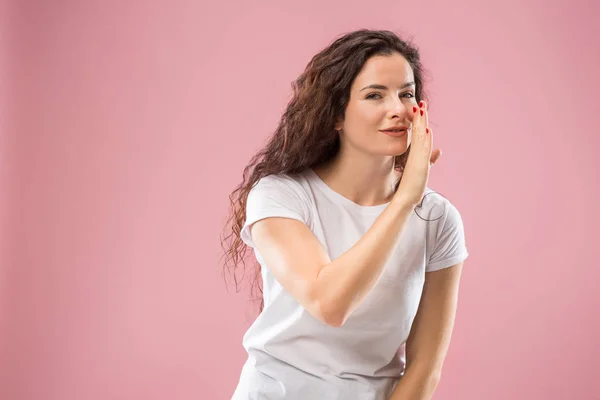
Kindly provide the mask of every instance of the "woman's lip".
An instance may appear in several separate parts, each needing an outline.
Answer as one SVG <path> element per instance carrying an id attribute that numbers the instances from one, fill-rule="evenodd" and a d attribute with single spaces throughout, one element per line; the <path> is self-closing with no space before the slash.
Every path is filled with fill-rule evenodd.
<path id="1" fill-rule="evenodd" d="M 397 137 L 401 137 L 405 135 L 406 135 L 407 131 L 406 130 L 396 131 L 385 131 L 381 130 L 379 131 L 390 136 Z"/>

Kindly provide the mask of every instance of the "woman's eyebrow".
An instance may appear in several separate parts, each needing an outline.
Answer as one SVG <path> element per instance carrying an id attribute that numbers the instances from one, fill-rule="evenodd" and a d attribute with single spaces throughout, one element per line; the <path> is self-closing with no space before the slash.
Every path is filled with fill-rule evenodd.
<path id="1" fill-rule="evenodd" d="M 376 84 L 372 84 L 368 86 L 367 86 L 360 90 L 361 91 L 365 90 L 366 89 L 371 89 L 388 90 L 388 87 L 384 85 Z M 415 83 L 413 82 L 407 82 L 400 87 L 401 90 L 410 86 L 415 86 Z"/>

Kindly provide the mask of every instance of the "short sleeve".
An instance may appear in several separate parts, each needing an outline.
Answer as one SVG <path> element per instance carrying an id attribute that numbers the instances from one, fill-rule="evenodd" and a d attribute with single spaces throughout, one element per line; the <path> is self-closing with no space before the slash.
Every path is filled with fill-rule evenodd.
<path id="1" fill-rule="evenodd" d="M 260 220 L 271 217 L 283 217 L 298 220 L 303 222 L 309 225 L 309 218 L 308 205 L 299 183 L 294 181 L 288 177 L 276 175 L 271 175 L 261 179 L 249 192 L 246 207 L 246 219 L 241 231 L 240 236 L 244 243 L 251 247 L 254 247 L 250 232 L 251 225 Z"/>
<path id="2" fill-rule="evenodd" d="M 460 213 L 453 204 L 446 200 L 445 203 L 445 212 L 437 232 L 432 254 L 429 258 L 426 268 L 426 272 L 431 272 L 452 266 L 465 260 L 468 256 L 465 241 L 465 236 L 463 222 Z"/>

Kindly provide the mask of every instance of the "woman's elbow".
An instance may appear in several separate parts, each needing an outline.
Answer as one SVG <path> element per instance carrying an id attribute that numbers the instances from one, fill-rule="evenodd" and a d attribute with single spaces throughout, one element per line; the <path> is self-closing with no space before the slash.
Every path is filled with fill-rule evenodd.
<path id="1" fill-rule="evenodd" d="M 322 299 L 315 302 L 315 313 L 317 318 L 322 322 L 327 325 L 338 328 L 343 326 L 346 321 L 346 314 L 344 310 L 337 304 L 334 301 Z"/>
<path id="2" fill-rule="evenodd" d="M 333 298 L 323 295 L 314 284 L 312 287 L 307 287 L 305 294 L 306 304 L 305 309 L 314 317 L 325 324 L 336 328 L 343 326 L 347 318 L 346 311 L 340 306 L 340 302 Z"/>

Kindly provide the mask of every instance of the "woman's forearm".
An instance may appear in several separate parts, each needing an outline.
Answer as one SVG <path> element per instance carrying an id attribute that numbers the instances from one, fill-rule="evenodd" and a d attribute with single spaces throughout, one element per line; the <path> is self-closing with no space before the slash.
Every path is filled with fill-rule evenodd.
<path id="1" fill-rule="evenodd" d="M 339 257 L 323 267 L 313 285 L 313 298 L 317 298 L 323 309 L 322 314 L 327 315 L 334 325 L 341 325 L 352 311 L 364 298 L 370 291 L 380 276 L 387 261 L 390 257 L 406 225 L 414 206 L 396 199 L 387 206 L 364 236 L 359 239 L 355 245 Z"/>
<path id="2" fill-rule="evenodd" d="M 389 400 L 431 400 L 439 381 L 439 374 L 428 371 L 407 370 L 403 377 L 400 380 L 390 396 Z"/>

